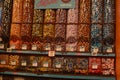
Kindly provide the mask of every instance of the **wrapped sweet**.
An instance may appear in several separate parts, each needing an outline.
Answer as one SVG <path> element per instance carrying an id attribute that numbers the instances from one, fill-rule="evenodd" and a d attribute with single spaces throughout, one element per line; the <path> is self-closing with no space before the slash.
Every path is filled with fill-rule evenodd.
<path id="1" fill-rule="evenodd" d="M 22 50 L 30 50 L 31 48 L 31 24 L 22 24 L 21 29 L 21 38 L 22 42 L 21 47 Z"/>
<path id="2" fill-rule="evenodd" d="M 89 67 L 88 69 L 89 63 L 88 58 L 77 58 L 76 60 L 76 64 L 75 73 L 82 74 L 88 74 L 88 71 Z"/>
<path id="3" fill-rule="evenodd" d="M 58 51 L 65 51 L 65 46 L 66 34 L 65 35 L 66 32 L 65 25 L 57 24 L 55 27 L 55 50 Z"/>
<path id="4" fill-rule="evenodd" d="M 84 52 L 89 52 L 90 44 L 90 35 L 89 37 L 90 33 L 90 29 L 89 25 L 85 24 L 82 24 L 78 26 L 78 38 L 77 51 Z"/>
<path id="5" fill-rule="evenodd" d="M 19 24 L 12 24 L 11 27 L 10 40 L 10 48 L 15 49 L 21 49 L 21 36 L 20 32 L 21 28 L 20 29 L 21 25 Z"/>
<path id="6" fill-rule="evenodd" d="M 102 74 L 105 75 L 115 75 L 115 62 L 114 58 L 102 58 Z"/>
<path id="7" fill-rule="evenodd" d="M 80 0 L 80 10 L 79 8 L 80 13 L 79 18 L 80 16 L 80 23 L 90 23 L 90 8 L 91 4 L 90 6 L 90 0 Z"/>
<path id="8" fill-rule="evenodd" d="M 66 43 L 67 41 L 66 46 L 66 51 L 76 51 L 77 45 L 77 25 L 67 25 L 66 39 Z"/>
<path id="9" fill-rule="evenodd" d="M 102 71 L 101 58 L 90 57 L 89 60 L 89 73 L 92 74 L 101 74 Z"/>

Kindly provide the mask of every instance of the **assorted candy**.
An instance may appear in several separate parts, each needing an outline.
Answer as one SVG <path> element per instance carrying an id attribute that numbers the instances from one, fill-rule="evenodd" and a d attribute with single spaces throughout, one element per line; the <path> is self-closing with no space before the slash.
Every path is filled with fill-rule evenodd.
<path id="1" fill-rule="evenodd" d="M 114 34 L 115 36 L 115 34 L 114 30 L 115 32 L 114 28 L 115 26 L 111 24 L 106 24 L 105 26 L 104 24 L 103 31 L 103 38 L 104 46 L 103 44 L 104 48 L 103 46 L 103 52 L 108 52 L 109 53 L 114 52 L 114 48 L 115 38 Z"/>
<path id="2" fill-rule="evenodd" d="M 104 23 L 114 23 L 115 21 L 114 16 L 115 18 L 115 3 L 114 5 L 115 1 L 113 0 L 104 0 L 104 6 L 105 4 L 104 9 Z"/>
<path id="3" fill-rule="evenodd" d="M 56 23 L 66 23 L 67 19 L 66 16 L 67 18 L 66 14 L 67 16 L 67 10 L 62 9 L 58 9 L 56 12 Z"/>
<path id="4" fill-rule="evenodd" d="M 9 66 L 7 67 L 11 70 L 15 70 L 19 65 L 19 56 L 17 55 L 9 55 L 9 59 L 8 57 L 9 61 Z"/>
<path id="5" fill-rule="evenodd" d="M 110 58 L 102 58 L 102 74 L 105 75 L 115 75 L 115 63 L 114 59 Z"/>
<path id="6" fill-rule="evenodd" d="M 21 25 L 19 24 L 12 24 L 11 27 L 10 41 L 10 48 L 15 49 L 22 49 L 20 48 L 21 42 L 21 38 L 20 29 Z"/>
<path id="7" fill-rule="evenodd" d="M 79 19 L 80 18 L 79 22 L 80 20 L 80 23 L 90 23 L 90 8 L 91 4 L 90 6 L 90 0 L 80 0 L 80 11 L 79 9 L 80 13 L 79 17 L 80 15 Z"/>
<path id="8" fill-rule="evenodd" d="M 88 65 L 89 61 L 88 63 L 88 58 L 77 58 L 76 60 L 75 73 L 84 74 L 88 74 L 88 71 L 89 67 L 88 69 L 89 63 Z"/>
<path id="9" fill-rule="evenodd" d="M 30 56 L 26 55 L 7 55 L 1 54 L 0 57 L 0 68 L 4 69 L 2 70 L 6 70 L 17 71 L 15 70 L 22 72 L 26 72 L 39 73 L 37 74 L 46 72 L 49 73 L 65 73 L 72 74 L 70 73 L 79 74 L 83 75 L 81 74 L 89 75 L 93 74 L 94 75 L 105 75 L 114 76 L 115 74 L 115 58 L 111 58 L 105 57 L 107 58 L 93 57 L 70 57 L 66 56 L 62 57 L 58 56 L 52 58 L 47 56 L 42 56 L 28 55 Z"/>
<path id="10" fill-rule="evenodd" d="M 22 4 L 23 8 L 22 17 L 22 22 L 25 23 L 31 23 L 32 22 L 32 18 L 33 12 L 32 14 L 33 10 L 33 0 L 23 0 L 23 6 Z"/>
<path id="11" fill-rule="evenodd" d="M 102 25 L 98 24 L 93 24 L 91 27 L 91 51 L 94 52 L 94 49 L 97 48 L 100 53 L 102 50 Z"/>
<path id="12" fill-rule="evenodd" d="M 89 58 L 89 72 L 92 74 L 101 74 L 102 69 L 101 66 L 101 59 L 99 58 Z"/>
<path id="13" fill-rule="evenodd" d="M 21 33 L 20 31 L 21 35 L 22 42 L 21 49 L 24 50 L 30 50 L 31 48 L 31 25 L 29 24 L 22 24 L 21 29 Z"/>
<path id="14" fill-rule="evenodd" d="M 0 1 L 0 48 L 4 48 L 4 46 L 9 47 L 12 49 L 19 50 L 31 50 L 46 51 L 53 50 L 63 52 L 84 52 L 92 53 L 93 55 L 99 53 L 114 53 L 115 51 L 115 18 L 115 4 L 114 0 L 75 0 L 76 2 L 75 8 L 67 9 L 47 9 L 43 10 L 39 9 L 34 9 L 34 4 L 33 0 L 12 0 L 4 0 L 4 2 Z M 50 72 L 55 73 L 82 74 L 91 75 L 91 74 L 98 75 L 110 75 L 114 76 L 115 74 L 115 58 L 99 57 L 76 57 L 60 56 L 54 57 L 52 58 L 47 56 L 23 55 L 14 55 L 10 54 L 8 55 L 0 54 L 0 68 L 2 68 L 14 71 L 16 70 L 24 72 L 41 73 L 47 72 L 50 73 Z M 6 44 L 4 45 L 1 46 L 1 44 Z M 8 46 L 8 42 L 9 44 L 11 46 Z M 16 77 L 15 80 L 17 80 Z M 22 80 L 22 78 L 19 79 Z"/>
<path id="15" fill-rule="evenodd" d="M 78 38 L 77 51 L 84 52 L 89 52 L 90 44 L 90 35 L 89 37 L 90 33 L 89 35 L 90 31 L 90 26 L 86 24 L 82 24 L 78 26 Z"/>
<path id="16" fill-rule="evenodd" d="M 4 11 L 2 22 L 4 22 L 3 26 L 6 32 L 6 38 L 5 40 L 7 41 L 9 37 L 9 32 L 10 34 L 10 47 L 12 47 L 12 49 L 31 50 L 41 50 L 39 51 L 45 50 L 66 51 L 88 52 L 93 53 L 103 52 L 104 53 L 109 53 L 109 52 L 113 53 L 115 52 L 114 45 L 114 34 L 115 36 L 114 29 L 115 31 L 114 24 L 114 1 L 112 0 L 103 0 L 105 1 L 99 0 L 76 0 L 76 3 L 75 8 L 67 9 L 44 9 L 46 10 L 40 9 L 34 9 L 33 2 L 34 4 L 33 0 L 15 0 L 13 1 L 13 5 L 12 16 L 12 22 L 10 22 L 11 16 L 11 12 L 10 12 L 12 8 L 12 2 L 11 0 L 9 1 L 5 0 L 4 2 L 3 13 Z M 19 33 L 13 33 L 15 32 L 13 28 L 13 27 L 17 27 L 18 25 L 19 27 L 18 31 L 16 30 Z M 10 29 L 10 24 L 5 24 L 7 23 L 11 23 L 11 32 Z M 106 5 L 103 8 L 102 5 Z"/>
<path id="17" fill-rule="evenodd" d="M 102 23 L 102 9 L 103 11 L 102 4 L 103 6 L 102 1 L 103 0 L 92 0 L 92 5 L 91 9 L 92 7 L 92 12 L 91 19 L 92 23 Z"/>
<path id="18" fill-rule="evenodd" d="M 9 63 L 8 58 L 9 60 L 8 55 L 2 54 L 0 54 L 0 66 L 1 70 L 3 70 L 7 69 Z"/>
<path id="19" fill-rule="evenodd" d="M 13 6 L 12 18 L 12 22 L 15 23 L 21 23 L 22 21 L 22 11 L 23 13 L 22 8 L 22 1 L 24 0 L 14 0 L 13 3 L 14 3 Z"/>
<path id="20" fill-rule="evenodd" d="M 66 51 L 76 51 L 77 39 L 77 25 L 67 25 L 66 38 L 67 43 L 66 46 Z"/>

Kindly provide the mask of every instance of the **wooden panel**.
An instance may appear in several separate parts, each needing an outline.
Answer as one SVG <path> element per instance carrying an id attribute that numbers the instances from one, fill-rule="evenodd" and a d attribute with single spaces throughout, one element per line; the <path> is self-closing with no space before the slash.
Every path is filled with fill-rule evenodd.
<path id="1" fill-rule="evenodd" d="M 120 0 L 116 0 L 116 68 L 117 80 L 120 80 Z"/>

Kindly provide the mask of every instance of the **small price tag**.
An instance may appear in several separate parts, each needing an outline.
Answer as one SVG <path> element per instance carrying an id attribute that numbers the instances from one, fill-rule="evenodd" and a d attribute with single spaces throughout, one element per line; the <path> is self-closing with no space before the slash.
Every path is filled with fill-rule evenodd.
<path id="1" fill-rule="evenodd" d="M 61 64 L 56 64 L 56 68 L 61 68 Z"/>
<path id="2" fill-rule="evenodd" d="M 12 49 L 11 48 L 7 48 L 7 52 L 12 52 Z"/>
<path id="3" fill-rule="evenodd" d="M 32 66 L 35 67 L 39 66 L 38 65 L 37 61 L 33 61 L 33 62 Z"/>
<path id="4" fill-rule="evenodd" d="M 50 50 L 50 45 L 49 44 L 45 46 L 45 50 Z"/>
<path id="5" fill-rule="evenodd" d="M 0 44 L 0 49 L 4 49 L 4 44 Z"/>
<path id="6" fill-rule="evenodd" d="M 56 46 L 56 51 L 62 51 L 62 47 L 59 45 Z"/>
<path id="7" fill-rule="evenodd" d="M 74 47 L 72 46 L 70 46 L 70 51 L 74 51 Z"/>
<path id="8" fill-rule="evenodd" d="M 113 52 L 112 48 L 110 47 L 108 47 L 106 52 L 111 53 L 109 52 Z"/>
<path id="9" fill-rule="evenodd" d="M 85 47 L 84 46 L 80 46 L 80 47 L 79 51 L 84 52 L 85 51 Z"/>
<path id="10" fill-rule="evenodd" d="M 26 66 L 27 65 L 26 61 L 22 61 L 21 64 L 21 66 Z"/>
<path id="11" fill-rule="evenodd" d="M 43 67 L 48 67 L 48 62 L 45 62 L 43 65 Z"/>
<path id="12" fill-rule="evenodd" d="M 15 66 L 16 65 L 16 61 L 11 61 L 11 65 Z"/>
<path id="13" fill-rule="evenodd" d="M 32 50 L 37 50 L 37 45 L 32 45 Z"/>
<path id="14" fill-rule="evenodd" d="M 97 47 L 95 47 L 92 52 L 92 56 L 97 56 L 97 54 L 99 50 Z"/>
<path id="15" fill-rule="evenodd" d="M 92 69 L 98 69 L 98 65 L 97 64 L 93 64 L 92 67 Z"/>
<path id="16" fill-rule="evenodd" d="M 66 51 L 74 51 L 74 47 L 70 45 L 68 45 L 66 49 L 68 50 Z"/>
<path id="17" fill-rule="evenodd" d="M 27 45 L 25 44 L 22 45 L 22 50 L 27 50 Z"/>
<path id="18" fill-rule="evenodd" d="M 98 53 L 99 49 L 97 47 L 93 49 L 94 54 L 95 53 Z"/>
<path id="19" fill-rule="evenodd" d="M 3 59 L 0 63 L 0 64 L 5 65 L 6 63 L 5 59 L 4 61 Z"/>
<path id="20" fill-rule="evenodd" d="M 55 55 L 55 51 L 49 51 L 48 54 L 49 57 L 54 57 Z"/>
<path id="21" fill-rule="evenodd" d="M 15 49 L 15 45 L 13 43 L 10 47 L 11 49 Z"/>

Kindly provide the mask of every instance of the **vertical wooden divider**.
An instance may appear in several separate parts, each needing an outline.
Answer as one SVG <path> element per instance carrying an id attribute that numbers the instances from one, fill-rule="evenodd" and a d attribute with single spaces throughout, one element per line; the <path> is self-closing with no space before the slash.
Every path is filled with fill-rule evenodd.
<path id="1" fill-rule="evenodd" d="M 120 0 L 116 0 L 116 72 L 117 80 L 120 80 Z"/>

